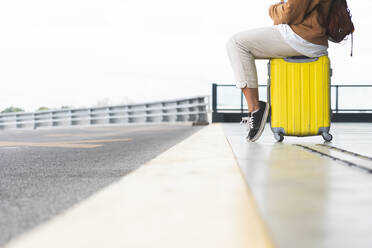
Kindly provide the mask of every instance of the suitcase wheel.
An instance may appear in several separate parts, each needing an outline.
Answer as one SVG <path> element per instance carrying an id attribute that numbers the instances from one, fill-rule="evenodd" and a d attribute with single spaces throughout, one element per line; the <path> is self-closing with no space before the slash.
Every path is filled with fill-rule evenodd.
<path id="1" fill-rule="evenodd" d="M 323 139 L 327 142 L 330 142 L 332 140 L 333 136 L 329 133 L 323 132 L 322 135 Z"/>
<path id="2" fill-rule="evenodd" d="M 284 139 L 284 135 L 281 133 L 274 133 L 274 138 L 275 138 L 277 142 L 282 142 Z"/>

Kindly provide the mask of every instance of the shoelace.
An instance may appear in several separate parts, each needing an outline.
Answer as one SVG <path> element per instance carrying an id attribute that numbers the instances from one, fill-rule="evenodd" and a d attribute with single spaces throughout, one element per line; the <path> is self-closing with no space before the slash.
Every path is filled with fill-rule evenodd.
<path id="1" fill-rule="evenodd" d="M 254 128 L 254 116 L 251 116 L 249 120 L 248 124 L 251 130 L 252 129 Z"/>
<path id="2" fill-rule="evenodd" d="M 241 124 L 248 124 L 248 125 L 251 130 L 254 126 L 254 117 L 252 116 L 250 117 L 242 117 L 242 119 L 240 123 Z"/>

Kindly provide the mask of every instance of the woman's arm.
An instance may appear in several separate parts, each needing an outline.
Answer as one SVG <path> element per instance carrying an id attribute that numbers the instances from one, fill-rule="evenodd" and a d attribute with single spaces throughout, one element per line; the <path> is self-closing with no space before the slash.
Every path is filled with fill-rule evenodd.
<path id="1" fill-rule="evenodd" d="M 269 10 L 269 14 L 270 16 L 273 20 L 275 25 L 280 24 L 298 24 L 302 22 L 307 11 L 308 7 L 312 0 L 288 0 L 288 2 L 284 3 L 278 3 L 270 6 Z"/>

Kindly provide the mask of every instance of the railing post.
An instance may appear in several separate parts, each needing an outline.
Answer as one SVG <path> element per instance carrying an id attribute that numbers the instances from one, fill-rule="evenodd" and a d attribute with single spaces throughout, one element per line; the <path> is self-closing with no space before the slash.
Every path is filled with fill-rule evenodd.
<path id="1" fill-rule="evenodd" d="M 50 112 L 51 123 L 51 127 L 55 126 L 54 125 L 54 121 L 55 117 L 54 119 L 55 115 L 55 112 L 51 111 L 53 112 Z"/>
<path id="2" fill-rule="evenodd" d="M 22 125 L 22 120 L 20 120 L 19 115 L 16 114 L 15 116 L 16 120 L 15 118 L 16 124 L 16 130 L 20 125 L 21 123 Z"/>
<path id="3" fill-rule="evenodd" d="M 217 84 L 212 84 L 212 110 L 213 112 L 217 112 Z"/>
<path id="4" fill-rule="evenodd" d="M 339 110 L 338 105 L 338 100 L 339 86 L 338 85 L 334 86 L 336 87 L 336 109 L 335 110 L 337 114 L 338 112 L 338 108 Z"/>
<path id="5" fill-rule="evenodd" d="M 243 93 L 241 90 L 240 94 L 241 92 L 240 106 L 240 110 L 242 114 L 243 112 Z"/>
<path id="6" fill-rule="evenodd" d="M 93 123 L 92 113 L 92 109 L 90 108 L 87 110 L 88 114 L 88 119 L 89 125 L 92 125 Z"/>
<path id="7" fill-rule="evenodd" d="M 161 122 L 166 122 L 167 118 L 166 119 L 165 113 L 166 111 L 164 109 L 165 104 L 163 102 L 159 103 L 161 104 Z"/>
<path id="8" fill-rule="evenodd" d="M 72 121 L 73 123 L 73 119 L 72 114 L 73 114 L 72 109 L 67 110 L 69 111 L 68 115 L 70 116 L 68 116 L 69 120 L 69 126 L 72 126 L 73 125 Z"/>
<path id="9" fill-rule="evenodd" d="M 189 113 L 194 110 L 193 109 L 193 108 L 188 107 L 187 110 L 189 114 L 188 114 L 186 119 L 185 117 L 185 120 L 190 121 L 192 119 L 192 115 Z M 196 122 L 200 122 L 200 114 L 196 114 L 194 118 L 195 123 Z M 188 105 L 192 105 L 194 101 L 194 99 L 190 99 L 187 101 Z M 196 108 L 195 108 L 199 113 L 200 109 L 199 107 L 198 107 Z M 199 101 L 197 98 L 196 102 L 198 103 Z"/>

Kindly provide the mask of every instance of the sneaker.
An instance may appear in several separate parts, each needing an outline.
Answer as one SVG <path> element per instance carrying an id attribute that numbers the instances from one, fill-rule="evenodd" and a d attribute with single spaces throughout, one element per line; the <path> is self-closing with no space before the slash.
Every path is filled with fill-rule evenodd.
<path id="1" fill-rule="evenodd" d="M 265 102 L 261 101 L 259 101 L 259 110 L 256 111 L 252 113 L 248 113 L 248 118 L 249 132 L 247 138 L 249 141 L 254 142 L 260 138 L 265 127 L 268 115 L 269 109 L 269 104 Z"/>

